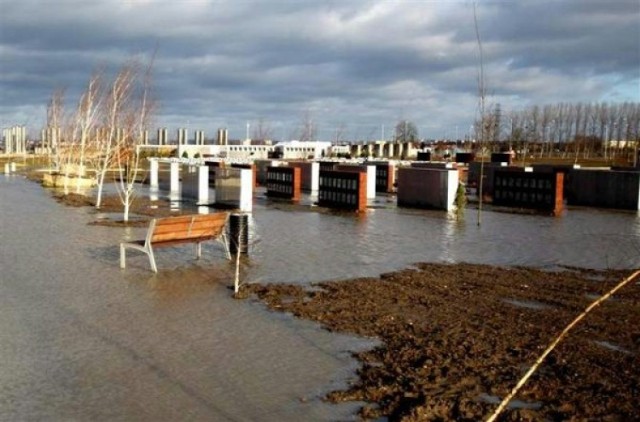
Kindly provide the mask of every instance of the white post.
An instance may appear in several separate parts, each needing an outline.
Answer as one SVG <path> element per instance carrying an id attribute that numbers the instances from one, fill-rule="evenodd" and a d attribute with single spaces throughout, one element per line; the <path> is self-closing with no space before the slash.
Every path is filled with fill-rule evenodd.
<path id="1" fill-rule="evenodd" d="M 209 200 L 209 166 L 198 166 L 198 204 L 207 204 Z"/>
<path id="2" fill-rule="evenodd" d="M 446 171 L 446 178 L 444 183 L 445 191 L 443 195 L 446 199 L 446 210 L 449 211 L 453 210 L 455 206 L 455 199 L 459 183 L 459 174 L 457 169 L 455 169 Z"/>
<path id="3" fill-rule="evenodd" d="M 159 163 L 157 159 L 154 159 L 150 160 L 150 187 L 154 189 L 158 189 L 159 185 L 158 179 L 159 167 Z"/>
<path id="4" fill-rule="evenodd" d="M 178 162 L 171 162 L 170 165 L 170 193 L 178 193 L 179 191 L 179 182 L 180 176 L 179 178 L 180 170 L 180 163 Z"/>
<path id="5" fill-rule="evenodd" d="M 240 190 L 240 210 L 244 212 L 252 212 L 253 192 L 253 169 L 241 169 L 240 174 L 240 179 L 241 183 Z"/>
<path id="6" fill-rule="evenodd" d="M 4 168 L 4 174 L 10 174 L 10 165 L 9 163 L 5 163 Z"/>
<path id="7" fill-rule="evenodd" d="M 367 199 L 375 199 L 376 195 L 376 166 L 374 165 L 372 166 L 366 166 L 367 172 Z"/>
<path id="8" fill-rule="evenodd" d="M 320 164 L 317 162 L 312 162 L 311 165 L 311 188 L 312 194 L 318 192 L 319 188 L 319 182 Z"/>

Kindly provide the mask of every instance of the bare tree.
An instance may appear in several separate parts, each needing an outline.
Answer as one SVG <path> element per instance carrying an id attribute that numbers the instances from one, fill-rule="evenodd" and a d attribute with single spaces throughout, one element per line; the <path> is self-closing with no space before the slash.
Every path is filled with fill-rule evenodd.
<path id="1" fill-rule="evenodd" d="M 550 154 L 553 149 L 553 143 L 550 138 L 549 135 L 550 128 L 549 127 L 552 121 L 552 108 L 549 106 L 544 106 L 540 115 L 540 122 L 539 126 L 541 131 L 541 145 L 542 143 L 541 152 L 546 145 Z"/>
<path id="2" fill-rule="evenodd" d="M 564 108 L 563 131 L 563 137 L 565 145 L 563 149 L 563 158 L 567 150 L 567 145 L 570 143 L 572 135 L 575 133 L 574 124 L 576 116 L 574 107 L 570 104 L 566 103 L 567 104 L 563 104 Z M 575 136 L 574 141 L 575 143 Z"/>
<path id="3" fill-rule="evenodd" d="M 406 119 L 402 119 L 397 122 L 395 129 L 395 138 L 396 142 L 414 142 L 419 139 L 418 134 L 419 136 L 417 127 L 414 122 L 410 121 Z"/>
<path id="4" fill-rule="evenodd" d="M 52 97 L 47 107 L 47 128 L 49 133 L 52 151 L 51 158 L 53 170 L 52 183 L 56 186 L 62 185 L 65 194 L 69 193 L 68 191 L 71 178 L 82 176 L 79 165 L 81 154 L 81 135 L 82 119 L 83 102 L 81 101 L 73 114 L 67 114 L 64 109 L 63 90 L 58 89 L 53 92 Z"/>
<path id="5" fill-rule="evenodd" d="M 582 130 L 583 126 L 583 121 L 586 121 L 585 117 L 583 113 L 584 106 L 582 103 L 578 103 L 573 106 L 573 111 L 575 118 L 574 146 L 575 151 L 575 155 L 574 162 L 577 162 L 580 150 L 581 143 L 584 144 L 585 142 L 584 131 Z"/>
<path id="6" fill-rule="evenodd" d="M 564 158 L 571 150 L 574 155 L 574 162 L 578 161 L 580 154 L 585 159 L 596 153 L 601 153 L 607 159 L 615 160 L 620 158 L 620 154 L 627 153 L 626 160 L 634 144 L 633 140 L 637 138 L 635 128 L 639 126 L 637 113 L 638 103 L 609 104 L 605 103 L 560 103 L 542 106 L 542 113 L 536 113 L 538 105 L 510 114 L 511 125 L 512 129 L 511 140 L 531 140 L 540 144 L 539 157 L 543 157 L 545 149 L 549 149 L 549 157 L 554 153 L 551 147 L 559 149 Z"/>
<path id="7" fill-rule="evenodd" d="M 619 147 L 620 135 L 622 131 L 621 126 L 623 122 L 624 117 L 622 113 L 622 104 L 611 104 L 609 112 L 608 127 L 608 143 L 610 147 L 615 146 L 615 148 L 610 148 L 610 158 L 614 160 L 617 158 Z"/>
<path id="8" fill-rule="evenodd" d="M 267 140 L 271 139 L 273 135 L 273 131 L 271 127 L 270 123 L 263 118 L 260 118 L 255 126 L 254 126 L 252 135 L 252 139 Z"/>
<path id="9" fill-rule="evenodd" d="M 69 182 L 72 177 L 80 177 L 77 164 L 79 160 L 79 150 L 78 133 L 80 125 L 80 122 L 77 116 L 67 116 L 67 122 L 63 126 L 63 131 L 65 142 L 61 154 L 63 187 L 65 195 L 69 193 Z M 76 183 L 80 183 L 79 178 Z"/>
<path id="10" fill-rule="evenodd" d="M 102 79 L 102 72 L 94 72 L 90 78 L 86 89 L 81 96 L 78 106 L 76 117 L 79 141 L 79 147 L 77 167 L 77 181 L 76 186 L 78 193 L 81 187 L 81 178 L 85 176 L 86 170 L 85 160 L 86 160 L 87 149 L 92 149 L 91 153 L 95 153 L 95 145 L 91 145 L 92 143 L 91 134 L 95 129 L 101 108 L 101 104 L 103 100 L 101 89 Z"/>
<path id="11" fill-rule="evenodd" d="M 500 140 L 500 133 L 502 114 L 501 107 L 500 103 L 498 103 L 492 107 L 492 110 L 490 114 L 491 117 L 490 128 L 491 133 L 489 139 L 491 139 L 494 144 L 498 144 Z"/>
<path id="12" fill-rule="evenodd" d="M 135 80 L 136 68 L 133 63 L 127 63 L 119 71 L 109 86 L 106 94 L 106 98 L 104 103 L 102 129 L 99 145 L 100 151 L 96 158 L 95 164 L 97 171 L 97 188 L 96 209 L 101 207 L 103 188 L 107 172 L 111 169 L 115 159 L 115 154 L 120 145 L 124 141 L 121 139 L 124 134 L 122 128 L 125 128 L 124 116 L 128 106 Z"/>
<path id="13" fill-rule="evenodd" d="M 473 9 L 474 25 L 479 54 L 478 73 L 477 80 L 479 104 L 480 122 L 479 139 L 478 139 L 480 151 L 480 168 L 478 192 L 478 202 L 477 225 L 481 226 L 481 215 L 483 198 L 484 158 L 484 143 L 486 139 L 485 105 L 486 93 L 484 70 L 484 63 L 482 43 L 479 30 L 476 7 L 475 1 L 473 4 Z"/>
<path id="14" fill-rule="evenodd" d="M 596 103 L 591 109 L 591 113 L 589 117 L 589 131 L 590 135 L 594 137 L 599 136 L 597 133 L 598 123 L 598 117 L 600 108 L 600 104 Z M 593 145 L 593 152 L 596 153 L 596 148 L 595 150 L 596 145 Z M 601 143 L 599 144 L 600 150 L 602 150 L 603 144 Z"/>
<path id="15" fill-rule="evenodd" d="M 306 110 L 303 114 L 299 129 L 299 140 L 305 142 L 312 141 L 316 140 L 317 134 L 317 126 L 313 119 L 310 111 Z"/>
<path id="16" fill-rule="evenodd" d="M 64 96 L 65 90 L 60 88 L 55 90 L 52 94 L 51 98 L 47 106 L 47 126 L 49 146 L 51 152 L 49 155 L 50 165 L 55 173 L 60 172 L 61 168 L 61 137 L 64 115 Z"/>
<path id="17" fill-rule="evenodd" d="M 336 127 L 335 132 L 334 145 L 338 145 L 346 140 L 347 128 L 346 124 L 344 122 L 340 122 Z"/>
<path id="18" fill-rule="evenodd" d="M 629 113 L 627 117 L 627 133 L 626 137 L 627 143 L 631 140 L 633 141 L 633 156 L 632 158 L 633 166 L 637 168 L 638 166 L 638 155 L 640 140 L 640 103 L 636 103 L 629 106 Z"/>
<path id="19" fill-rule="evenodd" d="M 144 133 L 148 128 L 155 104 L 151 96 L 152 72 L 154 59 L 153 56 L 142 75 L 140 66 L 135 61 L 131 66 L 131 85 L 139 89 L 132 92 L 136 96 L 131 101 L 125 104 L 123 120 L 125 124 L 125 133 L 117 140 L 115 151 L 115 161 L 118 171 L 118 177 L 116 185 L 119 196 L 124 208 L 123 215 L 123 221 L 128 222 L 130 208 L 135 198 L 136 188 L 136 183 L 141 170 L 139 166 L 140 160 L 140 145 L 144 144 Z"/>
<path id="20" fill-rule="evenodd" d="M 602 103 L 598 109 L 597 119 L 600 126 L 599 132 L 600 130 L 599 136 L 602 141 L 605 161 L 608 159 L 608 128 L 607 124 L 609 119 L 608 115 L 609 115 L 607 103 Z"/>

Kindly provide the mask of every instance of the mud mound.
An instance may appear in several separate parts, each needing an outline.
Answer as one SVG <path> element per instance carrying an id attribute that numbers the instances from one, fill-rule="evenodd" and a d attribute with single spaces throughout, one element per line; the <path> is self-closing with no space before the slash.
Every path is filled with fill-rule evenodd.
<path id="1" fill-rule="evenodd" d="M 378 278 L 365 278 L 317 284 L 314 289 L 280 284 L 247 286 L 248 293 L 253 293 L 274 309 L 319 322 L 329 330 L 378 337 L 382 342 L 380 347 L 355 355 L 361 362 L 357 382 L 345 391 L 334 391 L 326 397 L 333 402 L 360 400 L 372 403 L 361 409 L 360 414 L 365 420 L 387 416 L 391 421 L 460 420 L 475 421 L 485 419 L 561 330 L 597 297 L 628 275 L 630 271 L 601 271 L 567 268 L 552 272 L 529 268 L 510 268 L 465 264 L 418 264 L 416 268 L 382 275 Z M 640 283 L 635 282 L 596 309 L 556 348 L 525 386 L 500 420 L 640 420 L 640 409 L 637 405 L 640 381 Z"/>

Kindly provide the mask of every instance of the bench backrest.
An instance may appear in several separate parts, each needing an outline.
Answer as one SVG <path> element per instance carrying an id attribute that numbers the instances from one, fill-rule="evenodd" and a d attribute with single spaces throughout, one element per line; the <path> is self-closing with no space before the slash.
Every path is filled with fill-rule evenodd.
<path id="1" fill-rule="evenodd" d="M 229 216 L 229 212 L 218 212 L 210 214 L 200 214 L 162 218 L 152 220 L 147 237 L 147 242 L 155 243 L 168 242 L 175 240 L 186 239 L 195 239 L 206 238 L 213 239 L 223 234 Z"/>

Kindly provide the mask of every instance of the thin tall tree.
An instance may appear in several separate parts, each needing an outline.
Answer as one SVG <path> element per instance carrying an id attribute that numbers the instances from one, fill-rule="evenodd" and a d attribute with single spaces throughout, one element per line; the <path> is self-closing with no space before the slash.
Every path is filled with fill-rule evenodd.
<path id="1" fill-rule="evenodd" d="M 138 88 L 135 98 L 129 103 L 124 116 L 126 130 L 124 135 L 118 139 L 117 146 L 115 150 L 115 162 L 117 166 L 118 177 L 116 185 L 119 196 L 124 208 L 123 215 L 123 221 L 128 222 L 130 209 L 136 195 L 136 189 L 140 171 L 140 145 L 144 144 L 145 133 L 148 129 L 155 104 L 151 96 L 152 73 L 154 58 L 153 56 L 142 75 L 139 64 L 135 63 L 132 67 L 133 85 Z"/>
<path id="2" fill-rule="evenodd" d="M 135 66 L 131 63 L 126 63 L 119 71 L 111 83 L 106 94 L 105 106 L 103 110 L 103 134 L 100 145 L 100 152 L 97 156 L 96 168 L 97 170 L 97 189 L 96 208 L 100 208 L 102 203 L 102 195 L 107 172 L 111 169 L 115 159 L 115 153 L 118 143 L 122 141 L 124 124 L 123 117 L 127 104 L 130 100 L 132 88 L 135 80 Z"/>
<path id="3" fill-rule="evenodd" d="M 90 78 L 86 89 L 81 96 L 78 106 L 76 118 L 79 138 L 77 170 L 77 176 L 76 191 L 79 192 L 81 187 L 81 181 L 86 172 L 87 150 L 95 154 L 95 138 L 91 139 L 91 135 L 94 131 L 97 125 L 103 99 L 102 90 L 102 71 L 95 71 Z"/>
<path id="4" fill-rule="evenodd" d="M 481 217 L 483 198 L 484 159 L 484 150 L 483 152 L 486 131 L 485 126 L 485 109 L 486 91 L 484 71 L 484 63 L 482 43 L 480 35 L 477 16 L 476 4 L 474 1 L 473 6 L 474 25 L 479 54 L 478 73 L 478 79 L 477 81 L 478 87 L 479 107 L 480 117 L 479 144 L 480 158 L 480 171 L 478 191 L 478 200 L 477 225 L 481 226 Z"/>

